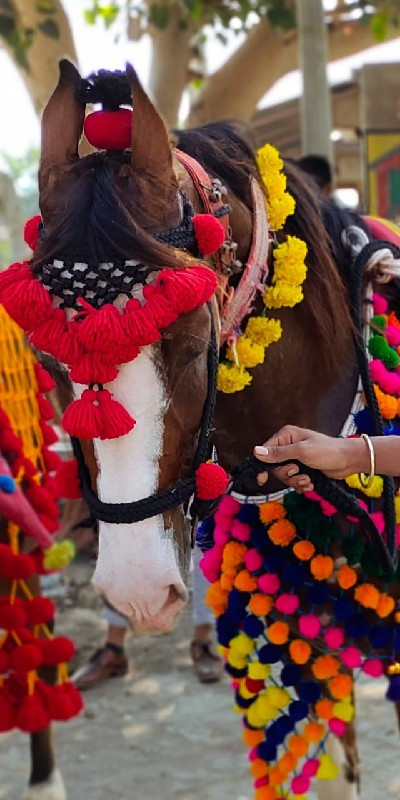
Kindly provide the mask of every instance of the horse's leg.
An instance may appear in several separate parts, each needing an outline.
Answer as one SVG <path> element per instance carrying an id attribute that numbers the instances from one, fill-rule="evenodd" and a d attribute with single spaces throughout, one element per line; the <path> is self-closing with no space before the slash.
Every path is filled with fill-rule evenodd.
<path id="1" fill-rule="evenodd" d="M 355 723 L 348 723 L 346 731 L 343 737 L 339 738 L 330 734 L 326 743 L 326 750 L 340 769 L 340 775 L 334 780 L 322 781 L 318 781 L 316 785 L 318 800 L 359 800 L 360 796 L 360 779 L 359 760 L 357 744 Z"/>
<path id="2" fill-rule="evenodd" d="M 50 725 L 49 727 L 41 731 L 30 736 L 31 758 L 31 772 L 29 781 L 29 785 L 24 795 L 24 800 L 66 800 L 66 794 L 62 778 L 59 770 L 55 768 L 51 729 Z"/>

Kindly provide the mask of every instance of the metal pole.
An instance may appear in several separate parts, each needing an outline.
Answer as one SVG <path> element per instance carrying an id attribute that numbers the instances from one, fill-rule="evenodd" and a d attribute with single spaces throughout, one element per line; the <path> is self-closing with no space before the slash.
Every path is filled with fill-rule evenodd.
<path id="1" fill-rule="evenodd" d="M 299 46 L 299 58 L 303 79 L 303 92 L 301 102 L 301 123 L 302 145 L 303 154 L 325 155 L 332 165 L 333 151 L 330 135 L 332 128 L 330 94 L 327 76 L 327 50 L 325 20 L 322 0 L 297 0 L 297 11 Z"/>

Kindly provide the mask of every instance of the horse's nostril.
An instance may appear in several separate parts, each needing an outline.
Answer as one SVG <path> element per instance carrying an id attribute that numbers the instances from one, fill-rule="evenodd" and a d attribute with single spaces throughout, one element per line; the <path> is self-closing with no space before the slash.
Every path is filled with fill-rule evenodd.
<path id="1" fill-rule="evenodd" d="M 171 584 L 169 587 L 168 597 L 164 605 L 164 609 L 177 601 L 181 601 L 181 602 L 186 604 L 188 597 L 188 592 L 186 588 L 183 584 L 175 585 L 177 584 Z"/>

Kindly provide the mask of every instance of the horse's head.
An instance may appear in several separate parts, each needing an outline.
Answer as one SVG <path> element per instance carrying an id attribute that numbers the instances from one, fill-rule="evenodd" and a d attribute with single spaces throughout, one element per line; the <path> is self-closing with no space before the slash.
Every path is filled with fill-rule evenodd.
<path id="1" fill-rule="evenodd" d="M 134 105 L 131 150 L 106 150 L 79 158 L 78 149 L 85 113 L 85 102 L 79 94 L 82 79 L 71 63 L 61 62 L 59 83 L 43 115 L 42 146 L 39 180 L 43 230 L 33 261 L 33 270 L 52 297 L 52 311 L 60 304 L 79 339 L 85 324 L 93 318 L 89 306 L 101 312 L 118 309 L 118 325 L 128 319 L 128 303 L 135 313 L 152 302 L 152 316 L 139 331 L 135 314 L 122 332 L 120 346 L 111 323 L 97 332 L 97 352 L 91 343 L 90 362 L 84 354 L 67 373 L 60 354 L 53 363 L 53 374 L 63 386 L 64 403 L 71 409 L 71 400 L 81 399 L 80 425 L 91 424 L 101 408 L 100 393 L 104 386 L 108 404 L 102 424 L 127 426 L 124 435 L 79 435 L 92 489 L 104 504 L 132 504 L 170 487 L 190 474 L 208 392 L 207 361 L 212 322 L 210 310 L 200 297 L 185 308 L 187 296 L 183 282 L 176 298 L 181 311 L 170 325 L 172 271 L 196 263 L 185 253 L 163 244 L 161 233 L 180 226 L 183 208 L 166 128 L 131 68 L 127 72 Z M 141 521 L 114 524 L 113 512 L 124 508 L 114 506 L 107 521 L 100 521 L 100 549 L 93 582 L 115 607 L 132 619 L 136 627 L 167 630 L 187 598 L 184 578 L 190 549 L 181 506 L 165 512 L 156 496 L 149 515 Z M 161 270 L 168 269 L 170 292 L 158 300 L 154 292 Z M 36 337 L 36 347 L 51 353 L 50 349 Z M 128 337 L 135 327 L 137 347 Z M 90 385 L 92 394 L 81 395 Z M 80 311 L 79 322 L 70 321 Z M 133 428 L 126 420 L 137 420 Z M 114 356 L 109 354 L 111 339 Z"/>

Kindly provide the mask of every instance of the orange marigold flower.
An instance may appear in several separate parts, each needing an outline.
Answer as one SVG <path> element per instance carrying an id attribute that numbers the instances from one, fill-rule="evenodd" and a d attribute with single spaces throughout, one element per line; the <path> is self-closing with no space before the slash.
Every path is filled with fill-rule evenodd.
<path id="1" fill-rule="evenodd" d="M 338 675 L 330 680 L 329 684 L 329 688 L 330 692 L 334 698 L 339 700 L 343 699 L 347 697 L 351 694 L 353 687 L 353 679 L 348 675 Z"/>
<path id="2" fill-rule="evenodd" d="M 378 589 L 372 584 L 364 583 L 356 588 L 354 594 L 355 599 L 364 607 L 367 608 L 376 609 L 378 605 L 379 599 L 380 594 Z"/>
<path id="3" fill-rule="evenodd" d="M 258 581 L 257 577 L 252 576 L 246 569 L 242 569 L 237 575 L 234 581 L 234 585 L 237 589 L 241 591 L 250 593 L 254 591 L 258 588 Z"/>
<path id="4" fill-rule="evenodd" d="M 332 575 L 334 567 L 333 559 L 330 556 L 318 555 L 311 560 L 310 569 L 312 573 L 316 580 L 320 581 L 328 579 Z"/>
<path id="5" fill-rule="evenodd" d="M 259 759 L 255 759 L 251 762 L 250 767 L 252 774 L 255 778 L 260 778 L 266 776 L 268 772 L 268 767 L 264 760 Z"/>
<path id="6" fill-rule="evenodd" d="M 395 602 L 393 598 L 385 593 L 380 593 L 378 604 L 376 610 L 377 615 L 381 618 L 385 618 L 391 614 L 395 606 Z"/>
<path id="7" fill-rule="evenodd" d="M 259 513 L 260 519 L 263 523 L 267 525 L 277 520 L 283 519 L 286 515 L 286 511 L 283 504 L 275 501 L 272 501 L 267 503 L 259 505 Z"/>
<path id="8" fill-rule="evenodd" d="M 340 667 L 340 662 L 333 656 L 329 654 L 322 656 L 318 657 L 312 666 L 312 670 L 315 677 L 319 680 L 325 680 L 333 677 L 338 674 Z"/>
<path id="9" fill-rule="evenodd" d="M 356 583 L 357 579 L 357 574 L 355 570 L 347 565 L 340 566 L 337 576 L 337 580 L 340 587 L 345 590 L 350 588 Z"/>
<path id="10" fill-rule="evenodd" d="M 286 519 L 282 519 L 272 524 L 268 531 L 268 536 L 275 545 L 283 547 L 289 545 L 296 535 L 296 529 L 293 523 Z"/>
<path id="11" fill-rule="evenodd" d="M 308 741 L 313 742 L 318 742 L 324 737 L 325 733 L 325 727 L 321 723 L 315 722 L 310 722 L 305 725 L 303 732 L 303 735 Z M 329 703 L 331 701 L 326 701 Z"/>
<path id="12" fill-rule="evenodd" d="M 288 750 L 296 757 L 300 758 L 304 756 L 308 752 L 309 744 L 306 739 L 302 736 L 294 734 L 288 739 Z"/>
<path id="13" fill-rule="evenodd" d="M 264 595 L 260 593 L 255 593 L 251 598 L 249 602 L 249 609 L 251 612 L 253 614 L 260 617 L 267 616 L 270 612 L 273 606 L 273 598 L 268 595 Z"/>
<path id="14" fill-rule="evenodd" d="M 242 732 L 242 737 L 244 744 L 248 747 L 254 747 L 264 741 L 265 737 L 265 733 L 260 730 L 255 730 L 244 728 Z"/>
<path id="15" fill-rule="evenodd" d="M 306 642 L 300 639 L 296 639 L 290 643 L 289 648 L 290 655 L 293 661 L 297 664 L 303 664 L 307 663 L 310 657 L 311 653 L 311 646 Z"/>
<path id="16" fill-rule="evenodd" d="M 297 763 L 297 759 L 291 752 L 287 752 L 278 760 L 277 765 L 283 773 L 289 773 L 295 769 Z"/>
<path id="17" fill-rule="evenodd" d="M 316 713 L 318 717 L 322 719 L 327 720 L 331 719 L 333 715 L 333 702 L 326 698 L 324 698 L 316 702 L 315 709 Z"/>
<path id="18" fill-rule="evenodd" d="M 306 561 L 312 558 L 315 552 L 315 547 L 313 543 L 307 540 L 303 540 L 295 543 L 293 547 L 293 551 L 296 556 L 299 560 Z"/>
<path id="19" fill-rule="evenodd" d="M 289 625 L 285 622 L 281 621 L 277 621 L 272 624 L 267 628 L 266 633 L 267 637 L 272 644 L 281 645 L 287 642 L 289 635 Z"/>

